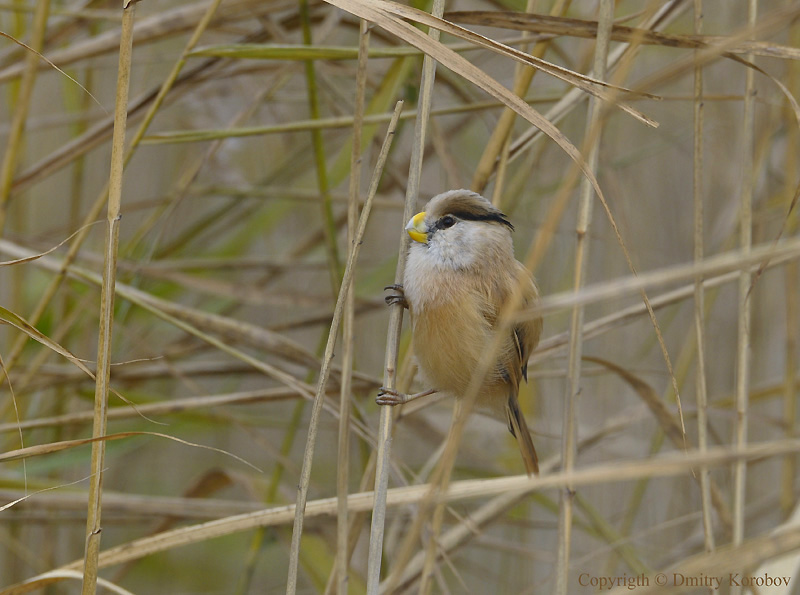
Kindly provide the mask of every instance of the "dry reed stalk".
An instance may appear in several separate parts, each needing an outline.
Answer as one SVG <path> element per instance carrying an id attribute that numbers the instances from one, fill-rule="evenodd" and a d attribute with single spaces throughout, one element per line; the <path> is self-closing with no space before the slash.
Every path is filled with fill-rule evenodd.
<path id="1" fill-rule="evenodd" d="M 389 472 L 391 456 L 392 424 L 394 412 L 392 406 L 381 406 L 378 435 L 378 449 L 375 476 L 374 501 L 370 531 L 367 577 L 367 595 L 377 595 L 380 582 Z M 418 197 L 427 126 L 429 121 L 436 66 L 436 61 L 426 53 L 423 62 L 420 84 L 419 112 L 416 119 L 406 189 L 403 216 L 403 221 L 409 220 L 414 212 L 415 203 Z M 398 363 L 399 343 L 403 317 L 403 306 L 398 303 L 391 306 L 386 346 L 384 382 L 383 386 L 393 391 L 396 387 L 396 374 Z M 403 283 L 406 253 L 410 239 L 402 230 L 399 246 L 398 262 L 394 282 L 399 285 Z M 431 10 L 434 16 L 441 16 L 444 8 L 444 0 L 434 0 Z M 439 41 L 439 30 L 430 27 L 428 34 L 433 41 Z"/>
<path id="2" fill-rule="evenodd" d="M 697 276 L 719 275 L 714 284 L 727 282 L 732 279 L 726 273 L 737 271 L 753 272 L 767 260 L 773 267 L 796 259 L 800 251 L 800 238 L 795 237 L 776 243 L 772 242 L 755 245 L 749 250 L 738 249 L 728 251 L 708 257 L 698 264 L 691 263 L 665 267 L 636 275 L 632 275 L 607 282 L 601 282 L 587 286 L 579 292 L 567 291 L 544 296 L 538 306 L 521 311 L 514 320 L 524 320 L 565 310 L 575 304 L 599 303 L 612 298 L 618 298 L 686 279 L 693 279 Z"/>
<path id="3" fill-rule="evenodd" d="M 107 432 L 107 412 L 110 375 L 117 255 L 118 250 L 125 140 L 128 94 L 130 80 L 135 2 L 123 6 L 122 34 L 120 38 L 118 72 L 114 118 L 107 212 L 107 226 L 105 244 L 105 260 L 103 269 L 100 304 L 97 363 L 92 437 L 97 440 L 92 442 L 84 564 L 83 571 L 82 595 L 91 595 L 96 593 L 101 530 L 102 486 L 105 452 L 105 441 L 101 439 Z"/>
<path id="4" fill-rule="evenodd" d="M 562 468 L 568 472 L 573 470 L 576 456 L 577 428 L 576 422 L 577 402 L 580 393 L 583 344 L 584 308 L 576 304 L 571 313 L 569 348 L 563 410 L 562 435 Z M 556 592 L 565 595 L 569 590 L 569 566 L 573 517 L 573 506 L 574 490 L 569 486 L 559 493 L 558 542 L 556 569 Z M 592 186 L 585 179 L 580 186 L 580 200 L 576 232 L 575 262 L 573 273 L 573 288 L 578 292 L 585 284 L 589 254 L 588 235 L 592 214 L 594 195 Z M 610 33 L 613 25 L 614 11 L 614 0 L 603 0 L 598 7 L 598 25 L 593 68 L 593 76 L 602 80 L 606 78 Z M 596 174 L 599 160 L 599 145 L 601 140 L 603 119 L 601 115 L 603 107 L 596 97 L 590 97 L 585 135 L 588 143 L 584 148 L 588 165 Z"/>
<path id="5" fill-rule="evenodd" d="M 296 503 L 286 591 L 287 595 L 295 595 L 297 588 L 297 578 L 300 550 L 300 544 L 315 444 L 320 415 L 324 400 L 324 393 L 330 371 L 334 348 L 343 312 L 346 292 L 340 288 L 328 337 L 319 378 L 317 392 L 314 398 L 311 415 Z M 341 287 L 347 287 L 351 282 L 355 271 L 355 267 L 372 204 L 388 154 L 403 104 L 400 100 L 396 105 L 393 119 L 390 123 L 374 171 L 366 202 L 360 216 L 353 244 L 350 249 L 342 281 Z"/>
<path id="6" fill-rule="evenodd" d="M 798 381 L 798 372 L 797 368 L 800 340 L 800 282 L 797 263 L 788 263 L 785 267 L 786 324 L 787 332 L 785 354 L 786 359 L 783 388 L 783 414 L 786 425 L 786 433 L 791 434 L 797 426 L 797 418 L 796 385 Z M 798 166 L 798 146 L 800 142 L 800 131 L 797 126 L 788 126 L 785 165 L 785 195 L 791 206 L 796 190 L 794 186 L 800 172 Z M 797 457 L 788 457 L 784 459 L 781 477 L 781 504 L 786 515 L 790 514 L 797 504 L 794 489 L 797 473 Z M 794 62 L 787 64 L 787 86 L 794 95 L 800 94 L 800 65 Z M 800 26 L 796 22 L 789 32 L 790 45 L 800 48 Z M 786 224 L 796 233 L 800 220 L 795 205 L 793 219 Z M 788 104 L 784 110 L 786 122 L 791 122 L 793 115 Z"/>
<path id="7" fill-rule="evenodd" d="M 744 448 L 747 443 L 750 371 L 750 336 L 751 306 L 750 293 L 752 277 L 749 271 L 743 271 L 739 278 L 736 372 L 736 415 L 734 427 L 734 445 L 738 448 Z M 747 69 L 744 96 L 742 152 L 742 188 L 740 198 L 740 248 L 745 256 L 750 252 L 752 245 L 753 210 L 752 206 L 755 177 L 754 167 L 755 121 L 755 92 L 754 69 Z M 733 513 L 733 527 L 732 544 L 737 545 L 741 544 L 744 538 L 746 483 L 746 462 L 737 462 L 734 467 L 732 503 Z M 748 28 L 756 27 L 758 0 L 749 0 L 748 5 Z M 740 587 L 735 586 L 731 588 L 732 595 L 737 595 L 742 592 Z M 748 55 L 747 60 L 752 62 L 752 55 Z"/>
<path id="8" fill-rule="evenodd" d="M 702 66 L 696 64 L 694 74 L 694 96 L 693 109 L 694 121 L 693 170 L 694 234 L 694 260 L 698 263 L 704 259 L 704 203 L 703 180 L 703 147 L 704 99 Z M 702 277 L 697 276 L 694 283 L 694 321 L 696 341 L 697 365 L 696 371 L 697 435 L 698 448 L 701 452 L 707 449 L 707 390 L 705 340 L 705 292 Z M 702 519 L 705 551 L 710 552 L 715 548 L 712 517 L 712 507 L 709 472 L 707 467 L 701 467 L 699 471 L 702 511 Z M 703 9 L 702 0 L 694 0 L 694 35 L 702 35 Z"/>
<path id="9" fill-rule="evenodd" d="M 336 591 L 338 595 L 347 595 L 349 558 L 349 523 L 347 501 L 349 490 L 349 426 L 351 411 L 350 399 L 352 371 L 354 359 L 355 293 L 353 283 L 343 289 L 347 294 L 345 305 L 342 344 L 344 349 L 339 411 L 337 474 L 337 496 L 338 500 L 337 517 L 336 563 L 333 570 L 337 580 Z M 348 246 L 353 246 L 357 222 L 361 174 L 361 151 L 362 121 L 364 113 L 369 40 L 369 30 L 367 21 L 362 20 L 360 24 L 359 53 L 357 68 L 350 181 L 349 188 L 350 199 L 348 205 Z"/>

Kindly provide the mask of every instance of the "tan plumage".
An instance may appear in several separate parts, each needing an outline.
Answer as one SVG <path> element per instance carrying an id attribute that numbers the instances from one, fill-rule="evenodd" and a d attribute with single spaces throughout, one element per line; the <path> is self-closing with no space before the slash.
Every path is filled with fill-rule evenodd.
<path id="1" fill-rule="evenodd" d="M 538 289 L 522 265 L 514 258 L 511 234 L 513 227 L 503 214 L 481 195 L 465 190 L 453 190 L 436 196 L 409 223 L 407 229 L 414 240 L 409 250 L 404 281 L 404 296 L 410 311 L 413 328 L 413 346 L 423 377 L 437 390 L 460 396 L 465 394 L 473 373 L 490 342 L 499 313 L 516 286 L 520 273 L 524 271 L 523 303 L 528 306 L 538 299 Z M 506 419 L 510 430 L 517 438 L 528 474 L 538 473 L 538 460 L 525 419 L 519 408 L 518 395 L 520 381 L 527 378 L 527 360 L 539 340 L 542 324 L 541 318 L 517 324 L 504 340 L 494 368 L 485 381 L 478 396 L 478 406 Z"/>

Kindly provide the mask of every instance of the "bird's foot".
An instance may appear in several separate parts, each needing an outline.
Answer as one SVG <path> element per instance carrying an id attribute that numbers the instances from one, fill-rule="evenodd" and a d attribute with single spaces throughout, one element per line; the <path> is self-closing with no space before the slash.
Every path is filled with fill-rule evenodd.
<path id="1" fill-rule="evenodd" d="M 384 387 L 381 387 L 376 398 L 376 403 L 380 405 L 386 405 L 393 406 L 407 403 L 413 400 L 430 395 L 438 391 L 432 389 L 409 395 Z"/>
<path id="2" fill-rule="evenodd" d="M 408 309 L 408 303 L 405 298 L 403 286 L 398 284 L 394 284 L 385 287 L 384 290 L 391 290 L 395 293 L 390 294 L 385 297 L 385 301 L 388 305 L 401 304 L 404 308 Z"/>
<path id="3" fill-rule="evenodd" d="M 376 403 L 380 405 L 386 405 L 393 406 L 402 404 L 408 401 L 408 395 L 389 389 L 385 387 L 381 387 L 376 398 Z"/>

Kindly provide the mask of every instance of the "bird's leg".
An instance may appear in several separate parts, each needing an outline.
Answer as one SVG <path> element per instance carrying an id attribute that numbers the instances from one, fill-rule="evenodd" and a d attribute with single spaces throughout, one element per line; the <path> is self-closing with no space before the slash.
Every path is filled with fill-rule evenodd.
<path id="1" fill-rule="evenodd" d="M 405 308 L 408 309 L 408 303 L 405 298 L 403 286 L 398 284 L 394 284 L 385 287 L 384 290 L 391 290 L 395 292 L 385 297 L 385 301 L 387 305 L 400 304 Z"/>
<path id="2" fill-rule="evenodd" d="M 422 397 L 428 396 L 437 392 L 437 389 L 429 389 L 425 391 L 409 395 L 402 393 L 383 387 L 382 386 L 375 401 L 380 405 L 388 405 L 392 406 L 397 405 L 404 404 Z"/>

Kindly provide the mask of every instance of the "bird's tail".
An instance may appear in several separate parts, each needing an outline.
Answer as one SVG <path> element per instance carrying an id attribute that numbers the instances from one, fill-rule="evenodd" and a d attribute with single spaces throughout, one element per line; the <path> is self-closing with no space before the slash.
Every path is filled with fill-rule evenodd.
<path id="1" fill-rule="evenodd" d="M 525 418 L 520 409 L 516 395 L 511 394 L 507 400 L 506 409 L 510 432 L 516 437 L 522 458 L 527 472 L 529 476 L 535 474 L 539 474 L 538 458 Z"/>

